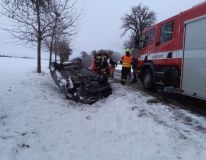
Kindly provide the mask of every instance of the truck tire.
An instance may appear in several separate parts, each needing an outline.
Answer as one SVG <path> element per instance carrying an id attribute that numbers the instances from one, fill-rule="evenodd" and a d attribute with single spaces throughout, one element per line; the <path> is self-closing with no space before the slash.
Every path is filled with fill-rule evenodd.
<path id="1" fill-rule="evenodd" d="M 150 69 L 146 69 L 143 74 L 143 84 L 144 88 L 148 90 L 152 90 L 154 84 L 152 75 L 152 71 Z"/>

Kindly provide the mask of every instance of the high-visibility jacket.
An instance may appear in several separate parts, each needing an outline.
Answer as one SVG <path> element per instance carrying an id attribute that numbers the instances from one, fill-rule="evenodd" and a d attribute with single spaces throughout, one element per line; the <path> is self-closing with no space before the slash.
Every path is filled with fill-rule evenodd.
<path id="1" fill-rule="evenodd" d="M 127 55 L 123 56 L 121 60 L 122 64 L 122 67 L 130 68 L 131 66 L 132 61 L 132 57 L 130 56 L 125 56 Z"/>

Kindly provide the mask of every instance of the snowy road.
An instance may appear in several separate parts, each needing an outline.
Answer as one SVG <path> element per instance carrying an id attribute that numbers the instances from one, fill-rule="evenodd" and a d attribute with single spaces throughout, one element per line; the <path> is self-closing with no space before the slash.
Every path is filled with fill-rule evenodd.
<path id="1" fill-rule="evenodd" d="M 122 86 L 117 83 L 112 83 L 113 90 L 113 94 L 109 97 L 98 102 L 90 106 L 81 104 L 66 100 L 54 83 L 48 73 L 46 61 L 43 65 L 44 69 L 44 74 L 39 74 L 35 73 L 36 60 L 24 59 L 0 58 L 0 156 L 0 160 L 99 160 L 177 160 L 205 160 L 206 154 L 206 119 L 179 108 L 170 106 L 160 103 L 152 103 L 154 98 L 137 90 L 131 90 L 126 86 Z"/>

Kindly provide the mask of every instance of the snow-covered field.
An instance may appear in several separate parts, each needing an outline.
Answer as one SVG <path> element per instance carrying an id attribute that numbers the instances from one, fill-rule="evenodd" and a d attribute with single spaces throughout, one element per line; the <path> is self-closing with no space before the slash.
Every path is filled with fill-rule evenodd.
<path id="1" fill-rule="evenodd" d="M 206 154 L 206 119 L 173 106 L 169 106 L 155 101 L 153 97 L 147 95 L 137 90 L 131 89 L 127 86 L 122 86 L 117 83 L 112 83 L 113 93 L 111 96 L 92 105 L 85 105 L 71 101 L 65 99 L 50 77 L 49 72 L 47 68 L 48 62 L 43 61 L 44 74 L 38 74 L 35 72 L 36 60 L 11 58 L 0 58 L 0 160 L 205 160 Z"/>

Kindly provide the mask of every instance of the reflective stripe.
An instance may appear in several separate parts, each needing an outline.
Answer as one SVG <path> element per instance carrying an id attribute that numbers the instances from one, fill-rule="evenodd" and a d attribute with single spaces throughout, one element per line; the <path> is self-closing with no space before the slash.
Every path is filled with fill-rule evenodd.
<path id="1" fill-rule="evenodd" d="M 173 59 L 182 58 L 183 56 L 183 50 L 173 50 L 173 51 L 160 52 L 147 54 L 145 53 L 146 54 L 141 54 L 139 58 L 138 56 L 138 60 L 144 60 L 147 55 L 147 59 L 149 60 L 153 60 L 166 59 Z M 172 52 L 172 57 L 168 58 L 168 54 L 171 52 Z"/>

